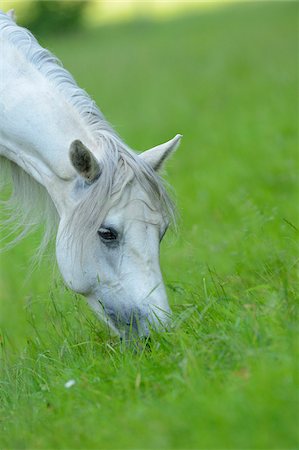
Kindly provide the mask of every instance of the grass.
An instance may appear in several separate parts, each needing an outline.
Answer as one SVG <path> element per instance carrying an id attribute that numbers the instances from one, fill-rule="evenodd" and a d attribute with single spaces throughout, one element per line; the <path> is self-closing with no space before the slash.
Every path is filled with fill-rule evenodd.
<path id="1" fill-rule="evenodd" d="M 59 278 L 52 278 L 53 267 L 47 261 L 25 282 L 29 261 L 38 240 L 36 234 L 1 257 L 0 335 L 1 339 L 0 396 L 0 448 L 95 449 L 293 449 L 298 448 L 298 250 L 298 106 L 296 100 L 298 92 L 298 4 L 292 1 L 245 4 L 164 23 L 140 22 L 85 31 L 69 36 L 43 39 L 43 43 L 59 56 L 81 86 L 87 89 L 126 141 L 134 148 L 146 149 L 181 132 L 184 136 L 183 144 L 167 168 L 167 179 L 175 187 L 181 220 L 178 236 L 170 235 L 162 245 L 162 267 L 174 315 L 172 332 L 154 337 L 150 351 L 146 348 L 138 352 L 121 346 L 92 315 L 81 298 L 73 295 L 64 288 Z M 63 385 L 72 378 L 77 383 L 68 389 Z"/>

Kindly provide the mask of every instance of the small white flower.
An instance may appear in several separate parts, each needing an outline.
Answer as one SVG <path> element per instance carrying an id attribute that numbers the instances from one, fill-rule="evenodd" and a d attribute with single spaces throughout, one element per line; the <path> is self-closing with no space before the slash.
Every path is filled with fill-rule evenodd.
<path id="1" fill-rule="evenodd" d="M 65 384 L 64 387 L 68 389 L 75 385 L 76 381 L 74 379 L 70 379 L 72 380 L 68 380 Z"/>

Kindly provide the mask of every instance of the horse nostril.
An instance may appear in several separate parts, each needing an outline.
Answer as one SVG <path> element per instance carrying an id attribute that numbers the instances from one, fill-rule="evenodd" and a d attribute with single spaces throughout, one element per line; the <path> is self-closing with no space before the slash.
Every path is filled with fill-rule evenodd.
<path id="1" fill-rule="evenodd" d="M 144 321 L 146 320 L 146 316 L 145 315 L 141 310 L 137 309 L 133 311 L 130 311 L 127 315 L 126 325 L 132 330 L 137 332 L 141 329 L 142 329 L 144 325 Z"/>
<path id="2" fill-rule="evenodd" d="M 132 316 L 131 320 L 128 322 L 126 322 L 127 327 L 131 330 L 135 332 L 135 331 L 139 332 L 138 331 L 141 325 L 140 324 L 141 321 L 140 320 L 138 317 Z"/>

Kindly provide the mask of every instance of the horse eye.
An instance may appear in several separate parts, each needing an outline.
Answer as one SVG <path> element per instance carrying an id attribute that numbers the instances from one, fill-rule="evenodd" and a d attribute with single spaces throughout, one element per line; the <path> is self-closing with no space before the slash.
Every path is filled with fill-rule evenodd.
<path id="1" fill-rule="evenodd" d="M 117 231 L 112 228 L 100 228 L 98 232 L 98 233 L 100 237 L 104 242 L 108 242 L 117 240 L 118 236 L 118 235 Z"/>

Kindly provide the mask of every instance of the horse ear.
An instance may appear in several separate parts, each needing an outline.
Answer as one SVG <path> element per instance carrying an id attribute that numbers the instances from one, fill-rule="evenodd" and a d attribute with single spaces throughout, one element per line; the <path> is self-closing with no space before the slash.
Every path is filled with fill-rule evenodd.
<path id="1" fill-rule="evenodd" d="M 14 20 L 12 21 L 16 22 L 16 17 L 14 9 L 11 9 L 6 13 L 8 17 L 9 16 L 11 20 Z"/>
<path id="2" fill-rule="evenodd" d="M 159 171 L 168 157 L 178 148 L 182 135 L 178 134 L 172 139 L 165 143 L 161 144 L 146 151 L 139 155 L 145 161 L 151 166 L 154 170 Z"/>
<path id="3" fill-rule="evenodd" d="M 73 166 L 80 176 L 81 176 L 91 185 L 95 180 L 99 178 L 101 171 L 100 164 L 90 150 L 79 140 L 76 140 L 71 143 L 70 150 L 70 159 Z"/>

